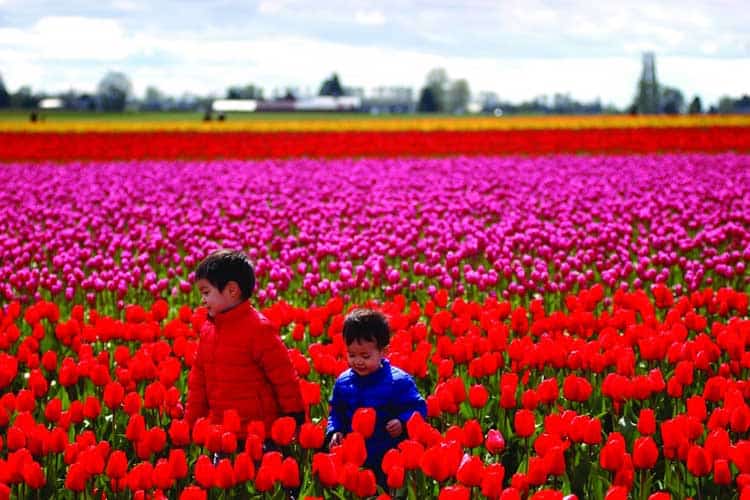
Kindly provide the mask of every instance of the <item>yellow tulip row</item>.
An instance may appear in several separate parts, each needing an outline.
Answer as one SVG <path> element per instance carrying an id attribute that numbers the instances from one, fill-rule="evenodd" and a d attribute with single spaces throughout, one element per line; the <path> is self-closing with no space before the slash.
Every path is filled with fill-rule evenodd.
<path id="1" fill-rule="evenodd" d="M 155 119 L 153 115 L 132 115 L 124 119 L 93 118 L 89 115 L 62 119 L 51 114 L 36 122 L 20 119 L 3 119 L 0 115 L 0 132 L 143 132 L 166 131 L 203 132 L 338 132 L 361 131 L 472 131 L 495 130 L 584 129 L 671 127 L 750 127 L 750 115 L 704 115 L 658 116 L 605 115 L 589 116 L 517 116 L 490 117 L 486 116 L 446 117 L 409 116 L 405 117 L 372 117 L 365 115 L 302 116 L 289 118 L 272 115 L 233 115 L 224 121 L 203 122 L 198 114 L 192 121 L 183 117 L 176 119 Z"/>

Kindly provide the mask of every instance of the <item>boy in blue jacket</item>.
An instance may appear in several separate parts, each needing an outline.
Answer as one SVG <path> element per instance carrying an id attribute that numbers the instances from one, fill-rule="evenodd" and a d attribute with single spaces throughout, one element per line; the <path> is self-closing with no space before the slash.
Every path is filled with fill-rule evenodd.
<path id="1" fill-rule="evenodd" d="M 397 446 L 406 436 L 406 423 L 416 411 L 426 417 L 426 402 L 420 394 L 412 377 L 401 369 L 392 366 L 384 356 L 390 340 L 390 331 L 386 318 L 379 312 L 367 309 L 357 309 L 348 314 L 343 324 L 343 336 L 347 346 L 349 369 L 343 372 L 336 380 L 331 397 L 327 431 L 329 446 L 339 445 L 345 434 L 352 431 L 352 418 L 357 408 L 373 408 L 377 414 L 374 432 L 366 441 L 367 455 L 365 466 L 372 469 L 381 485 L 385 485 L 385 476 L 381 467 L 382 459 L 387 450 Z"/>

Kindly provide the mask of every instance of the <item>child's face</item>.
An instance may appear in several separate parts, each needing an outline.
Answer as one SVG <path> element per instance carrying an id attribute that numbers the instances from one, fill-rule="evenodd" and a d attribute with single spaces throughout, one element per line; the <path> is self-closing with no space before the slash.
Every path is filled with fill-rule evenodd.
<path id="1" fill-rule="evenodd" d="M 196 286 L 201 295 L 201 304 L 207 308 L 210 316 L 213 317 L 237 305 L 240 301 L 237 296 L 236 291 L 231 282 L 225 286 L 223 291 L 220 291 L 206 279 L 201 279 L 196 282 Z"/>
<path id="2" fill-rule="evenodd" d="M 382 359 L 384 354 L 383 350 L 378 348 L 375 341 L 370 341 L 356 340 L 347 346 L 348 354 L 348 362 L 351 369 L 360 376 L 368 375 L 375 372 L 380 368 Z"/>

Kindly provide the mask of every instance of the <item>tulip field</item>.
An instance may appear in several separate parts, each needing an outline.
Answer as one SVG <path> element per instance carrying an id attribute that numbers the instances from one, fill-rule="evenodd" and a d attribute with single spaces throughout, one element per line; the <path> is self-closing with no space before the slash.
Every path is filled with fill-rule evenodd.
<path id="1" fill-rule="evenodd" d="M 210 123 L 50 122 L 33 124 L 0 123 L 0 475 L 0 498 L 101 499 L 286 499 L 404 498 L 412 499 L 750 499 L 750 119 L 743 117 L 621 117 L 579 118 L 451 118 L 304 120 Z M 251 302 L 279 328 L 298 375 L 309 417 L 299 428 L 291 417 L 278 418 L 268 436 L 262 424 L 250 423 L 238 444 L 239 416 L 230 409 L 221 423 L 200 419 L 192 428 L 183 417 L 188 375 L 206 315 L 193 284 L 195 267 L 209 252 L 221 248 L 244 250 L 255 265 L 258 284 Z M 384 486 L 363 466 L 368 424 L 366 412 L 338 447 L 323 446 L 328 403 L 335 378 L 348 367 L 342 329 L 345 313 L 362 305 L 384 311 L 393 333 L 387 358 L 414 377 L 427 403 L 427 416 L 406 422 L 406 439 L 383 458 Z M 265 439 L 276 449 L 264 452 Z"/>

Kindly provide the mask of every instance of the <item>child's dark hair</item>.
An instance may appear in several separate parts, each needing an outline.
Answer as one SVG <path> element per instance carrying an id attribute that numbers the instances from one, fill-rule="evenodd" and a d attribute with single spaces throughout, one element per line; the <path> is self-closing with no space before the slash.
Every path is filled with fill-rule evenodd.
<path id="1" fill-rule="evenodd" d="M 389 344 L 390 338 L 390 329 L 387 320 L 383 314 L 377 311 L 369 309 L 355 309 L 346 316 L 343 326 L 343 334 L 346 345 L 349 345 L 356 341 L 374 341 L 379 349 L 383 349 Z"/>
<path id="2" fill-rule="evenodd" d="M 195 278 L 196 280 L 205 279 L 220 291 L 223 291 L 227 284 L 231 281 L 235 281 L 238 285 L 241 291 L 243 300 L 249 299 L 253 292 L 255 287 L 255 276 L 253 267 L 246 255 L 240 251 L 219 250 L 212 253 L 203 260 L 197 267 Z"/>

